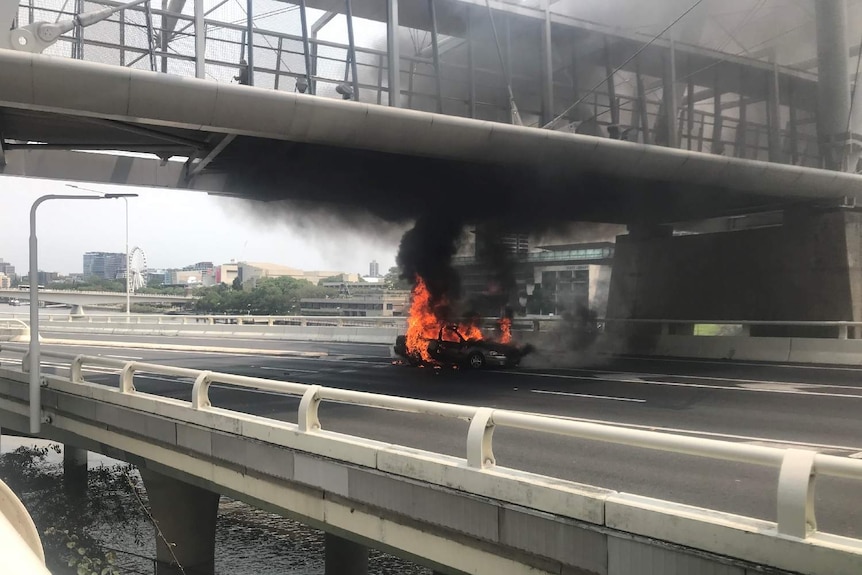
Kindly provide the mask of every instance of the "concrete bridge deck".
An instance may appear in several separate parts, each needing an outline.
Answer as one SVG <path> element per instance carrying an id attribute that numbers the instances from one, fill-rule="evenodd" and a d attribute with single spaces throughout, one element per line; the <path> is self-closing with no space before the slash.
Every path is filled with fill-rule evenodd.
<path id="1" fill-rule="evenodd" d="M 46 436 L 136 462 L 144 468 L 285 513 L 348 538 L 408 556 L 443 572 L 502 573 L 544 572 L 563 573 L 679 573 L 706 572 L 743 574 L 757 572 L 765 565 L 795 573 L 856 573 L 861 565 L 857 540 L 810 532 L 813 509 L 783 504 L 805 497 L 809 478 L 795 479 L 789 462 L 811 453 L 618 429 L 567 420 L 397 398 L 112 359 L 49 352 L 47 356 L 73 363 L 71 377 L 47 375 L 44 412 L 52 418 L 44 428 Z M 778 500 L 778 534 L 774 523 L 604 490 L 495 466 L 491 444 L 493 428 L 514 427 L 749 462 L 782 466 Z M 471 420 L 466 455 L 451 457 L 321 430 L 317 418 L 317 402 L 332 400 Z M 221 383 L 301 397 L 296 425 L 210 406 L 209 389 Z M 26 375 L 7 368 L 2 371 L 0 408 L 12 429 L 26 429 Z M 190 399 L 167 399 L 134 390 L 135 371 L 196 379 Z M 819 474 L 862 475 L 862 463 L 842 457 L 815 455 L 814 461 Z M 119 389 L 86 382 L 87 366 L 124 370 Z M 320 422 L 336 421 L 337 413 L 322 409 Z"/>

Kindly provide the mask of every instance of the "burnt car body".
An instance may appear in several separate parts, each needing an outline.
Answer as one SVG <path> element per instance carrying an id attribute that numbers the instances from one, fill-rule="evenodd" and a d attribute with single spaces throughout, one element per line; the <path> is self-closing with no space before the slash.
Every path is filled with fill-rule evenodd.
<path id="1" fill-rule="evenodd" d="M 517 367 L 523 357 L 532 351 L 532 346 L 521 346 L 480 339 L 465 339 L 454 325 L 445 325 L 440 328 L 437 338 L 427 340 L 427 349 L 430 356 L 439 366 L 455 366 L 473 369 L 496 367 L 504 368 Z M 412 365 L 422 365 L 426 363 L 419 355 L 408 351 L 406 344 L 406 336 L 402 335 L 397 337 L 393 350 L 395 354 L 405 359 Z M 457 341 L 445 338 L 449 334 L 455 335 Z"/>

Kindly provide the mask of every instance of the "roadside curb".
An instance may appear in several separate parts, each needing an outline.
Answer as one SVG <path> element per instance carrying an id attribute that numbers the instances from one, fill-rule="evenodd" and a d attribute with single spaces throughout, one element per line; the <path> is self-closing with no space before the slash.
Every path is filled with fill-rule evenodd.
<path id="1" fill-rule="evenodd" d="M 281 350 L 248 348 L 201 346 L 174 344 L 161 344 L 130 342 L 85 340 L 57 339 L 42 337 L 39 341 L 43 344 L 126 348 L 180 351 L 189 351 L 242 354 L 247 355 L 263 355 L 312 358 L 325 357 L 330 354 L 324 352 L 307 352 L 288 350 Z"/>

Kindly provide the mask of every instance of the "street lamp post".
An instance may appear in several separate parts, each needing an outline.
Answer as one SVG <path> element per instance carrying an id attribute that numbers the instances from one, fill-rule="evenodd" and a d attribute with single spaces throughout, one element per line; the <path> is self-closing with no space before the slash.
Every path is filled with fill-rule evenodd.
<path id="1" fill-rule="evenodd" d="M 41 383 L 38 303 L 38 244 L 36 232 L 36 210 L 43 202 L 54 199 L 97 200 L 133 196 L 137 194 L 105 194 L 97 196 L 87 195 L 65 195 L 49 194 L 37 198 L 31 206 L 30 215 L 29 256 L 30 308 L 29 373 L 30 434 L 36 434 L 40 432 L 41 424 Z"/>
<path id="2" fill-rule="evenodd" d="M 137 197 L 137 194 L 106 194 L 106 196 L 123 198 L 125 205 L 125 262 L 126 290 L 126 322 L 130 324 L 130 300 L 131 286 L 130 269 L 129 234 L 129 222 L 128 197 Z M 98 193 L 97 191 L 71 184 L 66 184 L 66 186 L 71 188 Z"/>

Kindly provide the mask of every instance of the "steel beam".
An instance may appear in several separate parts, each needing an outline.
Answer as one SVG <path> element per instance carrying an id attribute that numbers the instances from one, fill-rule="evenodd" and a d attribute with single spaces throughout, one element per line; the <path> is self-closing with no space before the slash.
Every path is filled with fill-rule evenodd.
<path id="1" fill-rule="evenodd" d="M 552 45 L 552 37 L 551 16 L 550 12 L 551 0 L 545 0 L 545 16 L 542 26 L 541 45 L 542 69 L 542 110 L 543 114 L 542 125 L 546 124 L 552 121 L 555 115 L 554 106 L 553 54 Z"/>
<path id="2" fill-rule="evenodd" d="M 606 83 L 609 101 L 609 107 L 611 115 L 611 124 L 619 126 L 620 119 L 619 108 L 616 101 L 615 82 L 615 77 L 613 73 L 613 68 L 611 60 L 610 47 L 610 43 L 607 36 L 604 37 L 604 56 L 605 72 L 607 80 Z"/>
<path id="3" fill-rule="evenodd" d="M 435 4 L 435 0 L 428 0 L 431 23 L 431 36 L 433 59 L 433 64 L 435 71 L 435 84 L 437 104 L 437 112 L 443 114 L 443 104 L 441 82 L 440 58 L 438 41 L 437 24 L 437 18 Z"/>
<path id="4" fill-rule="evenodd" d="M 666 146 L 674 148 L 678 148 L 677 133 L 677 118 L 676 77 L 675 42 L 671 40 L 669 50 L 664 57 L 665 61 L 665 72 L 663 76 L 663 96 L 664 118 L 666 122 L 665 128 Z"/>
<path id="5" fill-rule="evenodd" d="M 818 0 L 815 4 L 817 51 L 818 63 L 818 107 L 817 120 L 818 139 L 822 164 L 824 168 L 835 170 L 844 170 L 845 151 L 849 138 L 847 133 L 850 114 L 849 55 L 847 37 L 847 11 L 846 0 Z"/>
<path id="6" fill-rule="evenodd" d="M 206 40 L 206 28 L 204 20 L 204 0 L 194 0 L 194 23 L 195 45 L 195 77 L 201 79 L 205 78 L 205 62 Z"/>
<path id="7" fill-rule="evenodd" d="M 767 102 L 768 122 L 768 143 L 769 161 L 774 162 L 782 162 L 780 138 L 780 108 L 779 85 L 779 74 L 777 62 L 774 67 L 774 72 L 768 78 L 768 98 Z"/>
<path id="8" fill-rule="evenodd" d="M 744 88 L 746 75 L 744 69 L 740 69 L 740 92 L 738 96 L 739 120 L 736 133 L 736 146 L 735 155 L 739 158 L 746 158 L 747 128 L 747 102 L 744 96 Z"/>
<path id="9" fill-rule="evenodd" d="M 476 118 L 476 94 L 475 71 L 474 52 L 473 29 L 473 11 L 468 6 L 467 11 L 467 37 L 468 59 L 468 79 L 469 85 L 468 90 L 469 92 L 468 96 L 469 100 L 468 105 L 470 118 Z"/>
<path id="10" fill-rule="evenodd" d="M 642 138 L 642 142 L 646 144 L 650 143 L 649 136 L 650 136 L 648 112 L 645 89 L 642 75 L 640 71 L 640 64 L 639 59 L 636 62 L 636 75 L 637 97 L 637 104 L 639 111 L 641 126 Z"/>
<path id="11" fill-rule="evenodd" d="M 308 87 L 311 93 L 314 93 L 313 88 L 312 75 L 311 52 L 309 42 L 309 36 L 307 18 L 307 13 L 306 0 L 300 0 L 300 8 L 301 30 L 302 34 L 305 69 L 305 74 Z"/>
<path id="12" fill-rule="evenodd" d="M 356 57 L 355 42 L 352 11 L 352 0 L 345 0 L 346 10 L 346 17 L 348 37 L 348 52 L 350 63 L 352 79 L 353 95 L 353 99 L 359 101 L 359 92 L 358 75 Z"/>
<path id="13" fill-rule="evenodd" d="M 247 53 L 248 85 L 250 86 L 254 86 L 254 41 L 253 30 L 254 26 L 253 17 L 253 0 L 247 0 L 246 14 L 246 24 L 247 30 L 246 34 L 247 38 Z"/>
<path id="14" fill-rule="evenodd" d="M 692 151 L 693 147 L 694 117 L 694 101 L 693 97 L 694 93 L 694 83 L 692 78 L 689 78 L 687 85 L 687 109 L 686 113 L 687 131 L 687 149 Z"/>
<path id="15" fill-rule="evenodd" d="M 389 106 L 396 107 L 400 107 L 400 96 L 401 92 L 400 83 L 400 62 L 398 0 L 387 0 L 387 44 L 388 68 Z"/>
<path id="16" fill-rule="evenodd" d="M 719 155 L 724 154 L 724 144 L 722 138 L 723 125 L 722 106 L 722 94 L 720 85 L 720 81 L 718 73 L 716 73 L 713 94 L 713 127 L 711 149 L 711 153 Z"/>

